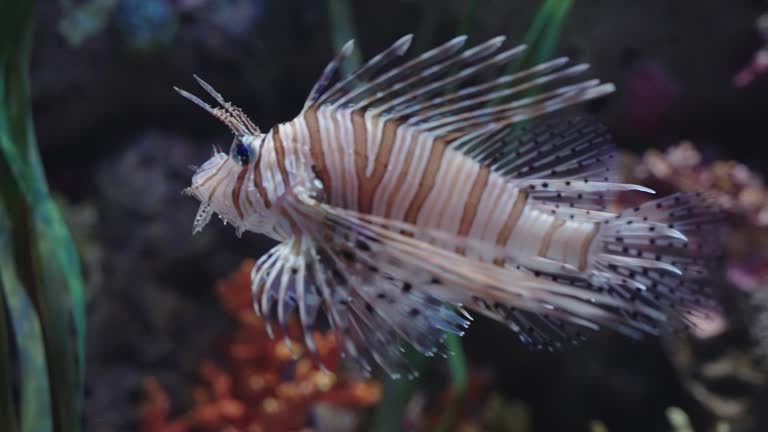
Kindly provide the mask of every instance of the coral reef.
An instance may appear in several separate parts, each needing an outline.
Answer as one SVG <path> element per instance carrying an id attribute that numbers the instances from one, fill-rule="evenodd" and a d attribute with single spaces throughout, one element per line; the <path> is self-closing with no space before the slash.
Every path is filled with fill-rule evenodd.
<path id="1" fill-rule="evenodd" d="M 209 361 L 202 362 L 199 373 L 203 383 L 193 391 L 194 406 L 190 412 L 178 418 L 171 418 L 170 400 L 156 378 L 147 378 L 145 388 L 148 397 L 143 409 L 143 432 L 228 431 L 258 432 L 263 431 L 297 431 L 312 425 L 318 430 L 350 430 L 357 424 L 353 410 L 374 405 L 380 398 L 380 387 L 377 382 L 348 375 L 339 366 L 339 351 L 333 334 L 324 335 L 317 333 L 313 335 L 318 351 L 319 359 L 329 370 L 321 371 L 302 347 L 299 336 L 300 329 L 295 319 L 289 326 L 290 347 L 282 337 L 270 338 L 261 319 L 254 313 L 251 303 L 249 275 L 253 262 L 247 261 L 232 275 L 218 284 L 217 290 L 222 302 L 231 315 L 237 319 L 239 326 L 232 338 L 225 345 L 226 368 L 220 367 Z"/>
<path id="2" fill-rule="evenodd" d="M 639 158 L 629 154 L 625 155 L 626 181 L 649 185 L 664 194 L 676 191 L 689 191 L 705 192 L 724 210 L 730 227 L 726 253 L 728 263 L 726 272 L 729 282 L 740 289 L 751 290 L 768 281 L 768 256 L 764 251 L 768 251 L 768 198 L 768 190 L 761 175 L 753 171 L 744 164 L 733 160 L 707 162 L 701 153 L 693 143 L 685 141 L 662 152 L 658 150 L 648 150 Z"/>
<path id="3" fill-rule="evenodd" d="M 722 277 L 715 275 L 715 282 L 711 287 L 723 308 L 709 311 L 707 319 L 698 321 L 691 337 L 666 337 L 666 347 L 680 377 L 692 395 L 716 418 L 732 420 L 735 426 L 747 430 L 763 430 L 757 424 L 762 418 L 753 411 L 764 403 L 765 396 L 762 389 L 768 381 L 768 371 L 765 360 L 768 352 L 768 297 L 766 293 L 768 277 L 768 191 L 762 177 L 742 163 L 731 160 L 708 161 L 694 143 L 684 141 L 663 151 L 649 149 L 640 157 L 625 153 L 624 169 L 625 181 L 650 185 L 662 195 L 676 191 L 705 192 L 723 209 L 728 232 L 723 253 Z M 631 198 L 624 196 L 623 206 L 633 206 Z"/>

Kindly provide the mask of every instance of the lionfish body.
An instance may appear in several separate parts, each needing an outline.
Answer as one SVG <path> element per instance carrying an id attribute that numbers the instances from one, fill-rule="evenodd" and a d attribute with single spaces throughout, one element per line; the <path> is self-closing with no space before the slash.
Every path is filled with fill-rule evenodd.
<path id="1" fill-rule="evenodd" d="M 282 242 L 259 260 L 251 273 L 256 311 L 282 327 L 295 308 L 304 327 L 307 346 L 314 351 L 310 330 L 323 309 L 346 354 L 367 370 L 376 362 L 394 375 L 408 368 L 397 342 L 404 340 L 426 355 L 438 351 L 445 331 L 460 334 L 469 323 L 468 309 L 505 323 L 526 343 L 551 350 L 580 341 L 583 329 L 609 327 L 631 335 L 654 332 L 708 302 L 699 284 L 707 259 L 716 252 L 716 218 L 712 209 L 697 195 L 674 195 L 619 213 L 609 211 L 610 199 L 623 190 L 653 191 L 640 186 L 619 183 L 614 172 L 614 151 L 604 129 L 589 118 L 538 124 L 538 118 L 571 105 L 611 93 L 612 85 L 589 80 L 547 89 L 548 84 L 566 81 L 587 69 L 560 58 L 514 74 L 479 80 L 521 54 L 523 47 L 501 50 L 501 36 L 462 52 L 463 36 L 401 64 L 392 65 L 407 50 L 412 37 L 406 36 L 344 79 L 333 80 L 339 66 L 353 49 L 349 43 L 325 70 L 298 117 L 263 133 L 204 82 L 200 82 L 222 106 L 214 109 L 186 92 L 180 92 L 228 124 L 236 135 L 230 154 L 217 153 L 196 172 L 188 192 L 202 202 L 193 229 L 201 230 L 214 212 L 238 230 L 263 233 Z"/>

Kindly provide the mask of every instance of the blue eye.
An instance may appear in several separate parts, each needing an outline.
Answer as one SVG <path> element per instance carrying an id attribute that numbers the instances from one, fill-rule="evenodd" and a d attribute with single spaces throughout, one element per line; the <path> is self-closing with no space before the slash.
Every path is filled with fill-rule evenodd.
<path id="1" fill-rule="evenodd" d="M 236 156 L 240 162 L 240 163 L 244 165 L 249 163 L 250 157 L 250 151 L 248 147 L 240 142 L 236 144 L 235 152 Z"/>

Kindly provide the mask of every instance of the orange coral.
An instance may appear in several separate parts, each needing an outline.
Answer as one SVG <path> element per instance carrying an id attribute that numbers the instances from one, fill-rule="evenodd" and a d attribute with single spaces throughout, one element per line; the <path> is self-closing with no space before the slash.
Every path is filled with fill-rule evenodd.
<path id="1" fill-rule="evenodd" d="M 311 408 L 317 401 L 349 409 L 370 406 L 379 400 L 381 391 L 377 381 L 354 381 L 338 374 L 339 352 L 333 335 L 313 334 L 320 359 L 330 372 L 326 373 L 319 370 L 310 358 L 304 355 L 306 351 L 299 338 L 300 330 L 297 322 L 291 321 L 288 330 L 291 348 L 280 338 L 270 339 L 261 320 L 253 311 L 250 290 L 249 273 L 254 261 L 247 260 L 232 275 L 218 283 L 217 290 L 222 303 L 241 325 L 227 344 L 226 356 L 229 368 L 225 370 L 210 362 L 202 362 L 200 369 L 202 384 L 193 391 L 194 408 L 180 419 L 170 419 L 170 401 L 158 381 L 151 377 L 145 382 L 146 400 L 142 412 L 144 432 L 229 431 L 233 432 L 282 431 L 300 430 L 307 425 Z"/>

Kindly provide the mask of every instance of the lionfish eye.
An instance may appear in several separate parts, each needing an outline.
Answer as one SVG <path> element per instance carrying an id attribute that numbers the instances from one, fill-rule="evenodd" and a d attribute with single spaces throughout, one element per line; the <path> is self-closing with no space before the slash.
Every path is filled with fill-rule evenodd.
<path id="1" fill-rule="evenodd" d="M 248 164 L 250 159 L 250 150 L 247 145 L 243 144 L 240 140 L 234 143 L 230 152 L 230 156 L 236 159 L 243 165 Z"/>

